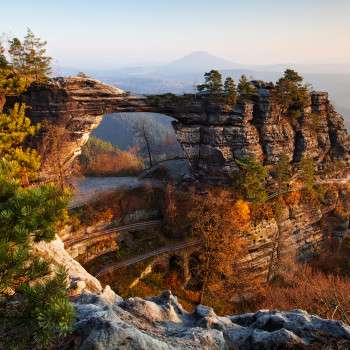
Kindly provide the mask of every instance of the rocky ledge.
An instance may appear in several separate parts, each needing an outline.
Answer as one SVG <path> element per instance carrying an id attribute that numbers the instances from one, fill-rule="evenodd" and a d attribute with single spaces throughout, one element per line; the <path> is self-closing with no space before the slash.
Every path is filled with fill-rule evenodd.
<path id="1" fill-rule="evenodd" d="M 93 350 L 102 349 L 136 349 L 140 350 L 152 349 L 156 350 L 177 349 L 233 349 L 237 350 L 300 349 L 350 349 L 350 327 L 340 322 L 332 320 L 325 320 L 317 316 L 311 315 L 302 310 L 295 310 L 288 312 L 262 310 L 255 313 L 221 317 L 216 315 L 213 309 L 200 305 L 191 313 L 184 310 L 170 291 L 165 291 L 161 296 L 143 299 L 139 298 L 130 298 L 126 300 L 112 294 L 107 298 L 93 294 L 84 293 L 77 297 L 74 303 L 77 313 L 77 320 L 75 333 L 65 349 Z"/>

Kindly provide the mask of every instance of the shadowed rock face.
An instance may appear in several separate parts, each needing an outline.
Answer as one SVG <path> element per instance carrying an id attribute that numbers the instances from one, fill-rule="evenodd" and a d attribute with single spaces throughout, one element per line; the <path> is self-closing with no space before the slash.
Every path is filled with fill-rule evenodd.
<path id="1" fill-rule="evenodd" d="M 304 108 L 297 122 L 284 114 L 280 105 L 273 97 L 273 85 L 257 82 L 257 94 L 252 102 L 233 106 L 218 102 L 210 102 L 207 98 L 193 95 L 176 96 L 170 94 L 155 96 L 135 96 L 92 79 L 79 77 L 56 78 L 44 84 L 34 84 L 19 99 L 29 105 L 28 113 L 34 121 L 50 120 L 64 127 L 70 135 L 62 150 L 67 168 L 80 152 L 81 147 L 87 140 L 91 132 L 100 122 L 103 114 L 115 112 L 156 112 L 166 114 L 176 119 L 174 126 L 178 139 L 191 163 L 197 177 L 209 179 L 222 179 L 236 170 L 235 159 L 245 156 L 254 156 L 267 164 L 274 164 L 282 154 L 287 155 L 291 162 L 296 162 L 305 156 L 314 158 L 320 164 L 337 160 L 350 161 L 350 140 L 344 125 L 343 118 L 337 113 L 329 102 L 327 93 L 314 92 L 310 94 L 309 105 Z M 43 169 L 45 174 L 45 157 L 43 157 Z"/>

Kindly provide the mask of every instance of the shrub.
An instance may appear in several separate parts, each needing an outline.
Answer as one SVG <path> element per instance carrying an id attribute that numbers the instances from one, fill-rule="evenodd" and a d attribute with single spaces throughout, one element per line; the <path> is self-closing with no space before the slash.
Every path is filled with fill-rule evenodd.
<path id="1" fill-rule="evenodd" d="M 332 273 L 328 275 L 309 266 L 305 265 L 299 265 L 297 269 L 281 276 L 278 281 L 268 287 L 263 302 L 257 307 L 272 309 L 290 310 L 291 309 L 303 309 L 311 313 L 316 314 L 324 318 L 341 320 L 346 323 L 350 323 L 350 296 L 348 292 L 350 287 L 350 281 Z"/>

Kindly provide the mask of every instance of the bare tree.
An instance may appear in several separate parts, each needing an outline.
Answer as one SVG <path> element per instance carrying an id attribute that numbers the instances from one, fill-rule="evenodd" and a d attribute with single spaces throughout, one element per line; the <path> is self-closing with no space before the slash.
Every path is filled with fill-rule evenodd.
<path id="1" fill-rule="evenodd" d="M 42 170 L 49 179 L 57 184 L 62 188 L 66 187 L 68 175 L 71 171 L 72 162 L 70 158 L 72 140 L 71 142 L 69 131 L 62 126 L 51 123 L 44 126 L 44 136 L 41 145 L 41 154 L 43 161 L 43 168 Z"/>
<path id="2" fill-rule="evenodd" d="M 147 155 L 150 169 L 153 165 L 154 165 L 152 151 L 153 141 L 154 137 L 152 133 L 152 125 L 149 123 L 144 119 L 140 119 L 140 121 L 136 123 L 135 122 L 134 128 L 136 135 L 136 137 L 143 146 L 144 147 L 140 147 L 141 151 L 145 152 Z"/>

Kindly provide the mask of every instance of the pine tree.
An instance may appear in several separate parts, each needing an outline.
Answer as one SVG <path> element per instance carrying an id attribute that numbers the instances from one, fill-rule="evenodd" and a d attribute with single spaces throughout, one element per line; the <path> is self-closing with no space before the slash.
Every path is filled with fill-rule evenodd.
<path id="1" fill-rule="evenodd" d="M 8 63 L 6 58 L 5 55 L 5 50 L 1 42 L 0 43 L 0 69 L 3 69 L 8 67 Z"/>
<path id="2" fill-rule="evenodd" d="M 46 81 L 48 76 L 51 72 L 50 64 L 52 59 L 46 55 L 46 41 L 41 41 L 41 39 L 35 36 L 32 31 L 28 28 L 27 33 L 22 43 L 18 38 L 14 38 L 9 41 L 9 53 L 11 60 L 12 67 L 17 74 L 25 78 L 27 86 L 34 81 Z"/>
<path id="3" fill-rule="evenodd" d="M 25 181 L 34 178 L 40 166 L 40 159 L 36 151 L 32 149 L 23 147 L 23 144 L 28 136 L 33 136 L 38 129 L 38 126 L 31 125 L 30 119 L 25 116 L 25 105 L 19 106 L 17 103 L 9 114 L 0 113 L 0 158 L 12 162 L 16 162 L 19 166 L 17 167 L 18 173 L 13 175 L 20 177 Z"/>
<path id="4" fill-rule="evenodd" d="M 26 51 L 18 39 L 11 40 L 9 53 L 12 61 L 7 63 L 2 46 L 0 53 L 0 215 L 0 324 L 1 344 L 7 349 L 29 349 L 46 348 L 60 336 L 71 330 L 74 317 L 74 311 L 67 298 L 66 273 L 60 268 L 56 271 L 51 271 L 47 263 L 31 252 L 32 242 L 49 241 L 53 239 L 59 223 L 66 215 L 66 207 L 68 199 L 68 192 L 57 189 L 54 185 L 37 185 L 29 182 L 35 177 L 41 162 L 35 151 L 25 146 L 28 136 L 34 135 L 38 128 L 31 125 L 30 119 L 25 116 L 25 106 L 16 105 L 9 114 L 1 113 L 6 96 L 22 92 L 34 78 L 42 79 L 47 72 L 39 61 L 26 56 L 25 51 L 29 52 L 29 42 L 33 42 L 34 51 L 39 44 L 30 34 L 25 41 Z"/>
<path id="5" fill-rule="evenodd" d="M 260 205 L 266 202 L 268 196 L 265 184 L 268 175 L 267 171 L 262 164 L 252 157 L 245 157 L 240 159 L 236 160 L 236 164 L 237 164 L 240 170 L 238 181 L 238 187 L 243 193 L 246 199 L 252 201 L 255 205 Z"/>
<path id="6" fill-rule="evenodd" d="M 211 71 L 204 74 L 205 82 L 206 83 L 197 86 L 197 89 L 199 92 L 208 94 L 209 96 L 216 97 L 222 95 L 224 91 L 223 92 L 222 76 L 219 71 L 215 70 L 211 70 Z"/>
<path id="7" fill-rule="evenodd" d="M 30 29 L 28 29 L 27 34 L 24 39 L 23 45 L 25 62 L 29 70 L 29 74 L 33 80 L 38 81 L 45 81 L 52 71 L 50 66 L 52 58 L 47 56 L 46 55 L 46 49 L 45 47 L 47 43 L 46 41 L 41 41 L 40 37 L 36 37 Z"/>
<path id="8" fill-rule="evenodd" d="M 241 101 L 245 101 L 250 100 L 255 93 L 256 92 L 256 88 L 250 83 L 245 75 L 242 75 L 239 81 L 238 87 L 239 99 Z"/>
<path id="9" fill-rule="evenodd" d="M 276 181 L 278 189 L 278 192 L 281 193 L 287 190 L 288 186 L 291 176 L 291 169 L 289 160 L 287 156 L 285 155 L 281 155 L 275 167 L 275 171 Z"/>
<path id="10" fill-rule="evenodd" d="M 284 73 L 284 76 L 277 81 L 276 86 L 276 95 L 283 108 L 284 111 L 289 113 L 290 116 L 299 116 L 303 107 L 306 106 L 308 99 L 308 87 L 303 84 L 303 79 L 298 73 L 291 69 L 287 69 Z"/>
<path id="11" fill-rule="evenodd" d="M 229 77 L 227 77 L 224 84 L 224 93 L 226 98 L 226 102 L 231 105 L 233 105 L 236 103 L 237 99 L 237 89 L 234 81 L 233 78 Z"/>
<path id="12" fill-rule="evenodd" d="M 5 341 L 7 348 L 11 348 L 15 345 L 25 349 L 40 347 L 44 348 L 58 336 L 63 335 L 70 329 L 73 321 L 73 308 L 68 304 L 66 285 L 66 273 L 61 269 L 51 278 L 47 277 L 50 272 L 48 264 L 32 253 L 30 248 L 32 241 L 50 241 L 54 237 L 57 224 L 64 215 L 68 197 L 52 185 L 23 188 L 18 180 L 13 177 L 12 163 L 1 160 L 0 165 L 0 323 L 0 334 L 6 334 Z M 17 301 L 12 308 L 8 309 L 9 302 Z"/>

